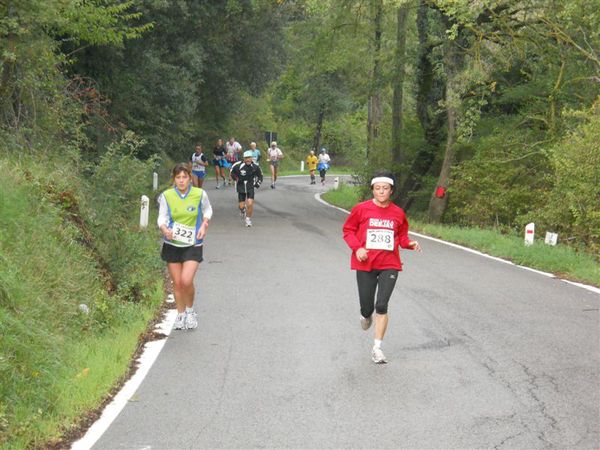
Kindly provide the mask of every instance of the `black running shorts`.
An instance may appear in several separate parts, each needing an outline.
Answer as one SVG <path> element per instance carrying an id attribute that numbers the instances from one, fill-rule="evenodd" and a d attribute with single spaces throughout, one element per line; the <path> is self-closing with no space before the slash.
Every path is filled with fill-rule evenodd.
<path id="1" fill-rule="evenodd" d="M 203 261 L 203 246 L 178 247 L 164 242 L 162 246 L 161 255 L 161 259 L 169 263 L 182 263 L 190 260 L 199 262 L 199 263 Z"/>
<path id="2" fill-rule="evenodd" d="M 240 202 L 244 202 L 247 198 L 250 199 L 254 199 L 254 189 L 248 189 L 248 191 L 246 192 L 238 192 L 238 201 Z"/>

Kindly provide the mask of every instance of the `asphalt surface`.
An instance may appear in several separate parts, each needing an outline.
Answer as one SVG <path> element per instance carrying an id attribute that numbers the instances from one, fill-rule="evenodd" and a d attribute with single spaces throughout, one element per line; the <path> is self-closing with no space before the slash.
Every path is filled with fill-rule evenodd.
<path id="1" fill-rule="evenodd" d="M 287 448 L 406 448 L 591 449 L 600 447 L 600 334 L 599 319 L 600 295 L 512 266 L 421 238 L 422 253 L 403 251 L 404 266 L 390 303 L 390 321 L 383 347 L 390 364 L 377 366 L 371 362 L 372 332 L 361 330 L 355 277 L 349 268 L 349 252 L 340 233 L 346 215 L 313 199 L 320 186 L 309 186 L 306 178 L 281 178 L 275 190 L 269 189 L 268 178 L 257 194 L 253 228 L 244 228 L 238 216 L 234 189 L 214 190 L 214 179 L 205 184 L 215 211 L 205 246 L 205 259 L 196 277 L 199 329 L 173 332 L 141 387 L 94 448 L 101 449 Z"/>

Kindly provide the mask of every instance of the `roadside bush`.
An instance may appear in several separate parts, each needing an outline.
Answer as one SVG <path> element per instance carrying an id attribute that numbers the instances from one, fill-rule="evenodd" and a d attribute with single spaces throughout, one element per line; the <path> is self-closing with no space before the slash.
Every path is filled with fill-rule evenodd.
<path id="1" fill-rule="evenodd" d="M 127 135 L 121 142 L 111 147 L 87 180 L 80 176 L 79 160 L 71 157 L 76 153 L 72 148 L 62 159 L 53 152 L 46 154 L 42 150 L 0 152 L 0 263 L 0 417 L 0 448 L 42 447 L 50 440 L 56 439 L 86 411 L 95 408 L 125 370 L 149 319 L 155 315 L 162 297 L 161 261 L 158 255 L 157 232 L 139 230 L 139 197 L 144 191 L 151 195 L 151 177 L 154 160 L 138 161 L 133 156 L 139 142 L 133 135 Z M 115 282 L 116 290 L 110 293 L 107 281 Z M 88 313 L 80 309 L 79 304 L 86 304 Z"/>
<path id="2" fill-rule="evenodd" d="M 60 209 L 47 199 L 47 186 L 68 185 L 68 174 L 61 180 L 54 178 L 46 161 L 38 164 L 33 160 L 27 161 L 27 174 L 21 165 L 0 160 L 0 239 L 0 396 L 3 405 L 0 409 L 0 446 L 9 439 L 26 439 L 39 418 L 39 412 L 52 413 L 58 393 L 54 389 L 58 373 L 68 359 L 67 342 L 77 341 L 94 330 L 91 318 L 81 313 L 78 307 L 79 303 L 86 303 L 92 311 L 96 303 L 108 297 L 98 276 L 93 257 L 78 242 L 78 230 L 63 219 Z"/>
<path id="3" fill-rule="evenodd" d="M 449 191 L 450 199 L 449 208 L 445 216 L 445 222 L 467 225 L 504 227 L 508 228 L 521 227 L 518 218 L 543 205 L 552 186 L 551 175 L 552 171 L 548 150 L 541 144 L 529 149 L 523 147 L 523 142 L 534 142 L 537 138 L 535 130 L 518 128 L 519 117 L 495 119 L 495 123 L 488 122 L 480 128 L 489 130 L 487 134 L 478 138 L 474 143 L 474 156 L 456 166 L 453 172 L 453 179 Z"/>
<path id="4" fill-rule="evenodd" d="M 152 200 L 152 174 L 157 164 L 157 158 L 154 157 L 144 161 L 136 158 L 137 152 L 145 143 L 129 131 L 121 140 L 110 145 L 107 151 L 100 159 L 98 166 L 93 168 L 86 191 L 85 215 L 90 218 L 90 225 L 98 251 L 107 264 L 116 284 L 117 291 L 122 298 L 130 300 L 139 300 L 146 294 L 145 287 L 152 284 L 145 278 L 160 269 L 161 265 L 158 255 L 157 234 L 154 229 L 152 217 L 156 217 L 156 205 Z M 150 198 L 150 208 L 152 213 L 148 231 L 139 231 L 140 198 L 144 194 Z"/>
<path id="5" fill-rule="evenodd" d="M 539 208 L 527 218 L 535 221 L 547 229 L 558 232 L 564 237 L 586 247 L 589 252 L 596 254 L 600 260 L 600 117 L 597 113 L 587 116 L 585 122 L 577 128 L 554 147 L 552 154 L 552 161 L 554 169 L 554 187 L 548 196 L 544 206 Z"/>

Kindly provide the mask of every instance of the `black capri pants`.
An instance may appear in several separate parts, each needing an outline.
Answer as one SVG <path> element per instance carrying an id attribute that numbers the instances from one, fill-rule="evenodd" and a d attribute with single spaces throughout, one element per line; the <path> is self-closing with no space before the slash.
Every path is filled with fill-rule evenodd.
<path id="1" fill-rule="evenodd" d="M 356 273 L 361 311 L 361 315 L 366 319 L 372 315 L 374 310 L 379 314 L 387 314 L 389 300 L 395 286 L 399 270 L 391 269 L 386 270 L 381 270 L 363 271 L 357 270 Z M 375 293 L 377 289 L 377 300 L 375 303 Z"/>

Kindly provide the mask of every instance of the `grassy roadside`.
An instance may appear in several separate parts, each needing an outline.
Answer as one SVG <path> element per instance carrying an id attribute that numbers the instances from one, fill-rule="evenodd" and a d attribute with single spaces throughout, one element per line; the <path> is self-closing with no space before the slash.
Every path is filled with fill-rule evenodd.
<path id="1" fill-rule="evenodd" d="M 559 244 L 555 247 L 546 245 L 538 239 L 533 246 L 525 247 L 521 236 L 501 234 L 494 230 L 488 229 L 467 228 L 449 225 L 435 225 L 413 220 L 409 218 L 411 230 L 472 248 L 493 256 L 500 257 L 521 265 L 552 273 L 560 277 L 593 285 L 600 287 L 600 264 L 592 255 L 578 252 L 567 246 Z M 359 201 L 359 194 L 355 187 L 342 184 L 338 190 L 325 192 L 323 199 L 339 207 L 349 210 Z"/>
<path id="2" fill-rule="evenodd" d="M 162 284 L 157 283 L 156 290 L 157 295 L 153 296 L 152 301 L 142 306 L 136 305 L 125 305 L 119 309 L 120 319 L 106 332 L 100 334 L 83 336 L 76 339 L 66 338 L 60 343 L 63 347 L 58 356 L 55 349 L 43 349 L 51 356 L 60 358 L 53 367 L 42 363 L 35 366 L 37 370 L 31 370 L 31 379 L 35 384 L 29 387 L 28 401 L 18 401 L 12 409 L 10 422 L 15 425 L 7 430 L 8 438 L 3 441 L 4 448 L 11 449 L 52 446 L 59 441 L 63 445 L 62 439 L 64 435 L 69 433 L 91 411 L 96 409 L 107 395 L 127 373 L 133 355 L 138 348 L 140 335 L 145 331 L 149 321 L 154 317 L 163 297 L 162 292 Z M 35 381 L 43 377 L 51 377 L 51 382 L 47 387 Z M 42 402 L 46 405 L 46 410 L 38 406 Z M 34 395 L 43 397 L 34 399 Z"/>
<path id="3" fill-rule="evenodd" d="M 340 175 L 350 175 L 354 174 L 355 170 L 351 168 L 345 167 L 336 167 L 327 172 L 327 178 Z M 278 176 L 295 175 L 302 175 L 307 177 L 307 180 L 310 176 L 310 172 L 305 168 L 303 172 L 299 169 L 287 169 L 283 168 L 278 172 Z M 264 175 L 271 174 L 267 171 L 270 169 L 266 166 L 262 167 Z M 319 172 L 315 170 L 315 175 L 319 180 Z"/>
<path id="4" fill-rule="evenodd" d="M 104 164 L 123 176 L 133 178 L 132 185 L 139 185 L 139 168 L 131 158 L 113 155 L 98 167 L 98 175 L 82 179 L 75 168 L 62 161 L 38 160 L 21 156 L 17 158 L 0 157 L 0 260 L 0 448 L 40 448 L 57 442 L 90 411 L 98 407 L 111 389 L 127 371 L 141 336 L 163 301 L 163 286 L 155 232 L 138 230 L 139 196 L 125 182 L 109 178 L 102 170 Z M 130 205 L 120 212 L 115 205 Z M 80 308 L 81 303 L 87 305 L 87 313 Z M 97 197 L 98 190 L 105 192 L 101 198 Z M 106 188 L 106 184 L 114 185 L 112 190 Z"/>

